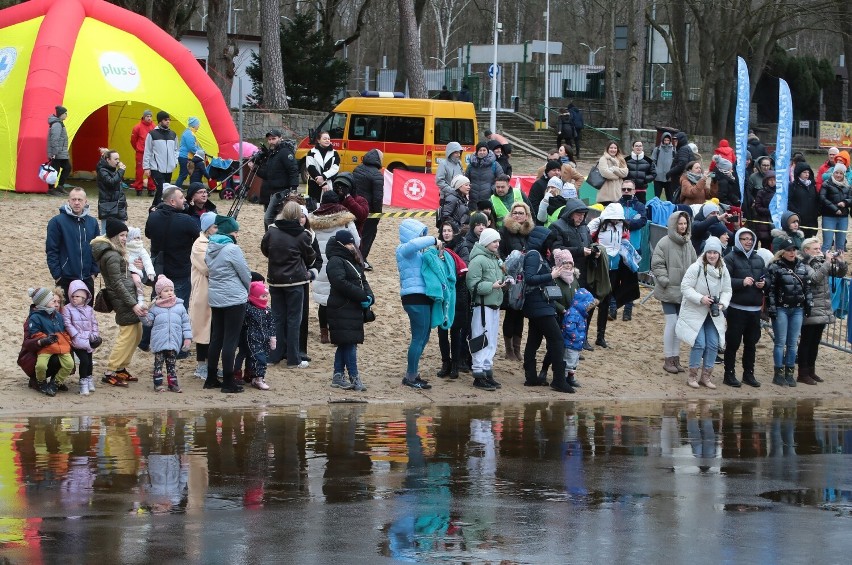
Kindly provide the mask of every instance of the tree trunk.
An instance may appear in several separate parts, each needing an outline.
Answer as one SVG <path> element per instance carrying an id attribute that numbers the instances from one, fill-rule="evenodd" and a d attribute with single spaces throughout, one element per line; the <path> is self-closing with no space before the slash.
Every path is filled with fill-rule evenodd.
<path id="1" fill-rule="evenodd" d="M 616 15 L 614 1 L 607 5 L 609 18 L 608 21 L 606 51 L 605 76 L 605 95 L 606 109 L 605 116 L 608 127 L 618 126 L 619 122 L 619 114 L 618 95 L 616 85 L 616 78 L 617 72 L 615 60 L 615 37 Z"/>
<path id="2" fill-rule="evenodd" d="M 643 107 L 644 64 L 646 59 L 646 23 L 644 18 L 632 18 L 628 40 L 628 51 L 627 74 L 625 79 L 622 105 L 624 109 L 620 126 L 620 135 L 622 139 L 624 152 L 628 151 L 628 145 L 631 141 L 630 129 L 642 128 Z M 633 0 L 630 13 L 637 14 L 645 14 L 647 0 Z"/>
<path id="3" fill-rule="evenodd" d="M 852 73 L 848 71 L 852 65 L 852 36 L 847 26 L 842 36 L 842 42 L 845 61 L 845 67 L 847 70 L 847 102 L 846 107 L 841 108 L 841 119 L 845 122 L 850 120 L 849 109 L 852 105 Z M 850 8 L 850 3 L 846 0 L 839 0 L 841 18 L 838 19 L 839 22 L 850 22 L 852 18 L 852 8 Z"/>
<path id="4" fill-rule="evenodd" d="M 400 25 L 402 38 L 401 49 L 404 55 L 405 65 L 409 89 L 409 97 L 414 98 L 427 98 L 428 94 L 425 79 L 425 73 L 422 58 L 418 23 L 415 10 L 414 0 L 397 0 L 400 14 Z"/>
<path id="5" fill-rule="evenodd" d="M 685 18 L 685 2 L 673 2 L 669 8 L 673 48 L 671 52 L 673 81 L 673 115 L 676 127 L 680 129 L 690 129 L 690 119 L 688 107 L 688 92 L 686 80 L 686 45 L 688 41 Z"/>
<path id="6" fill-rule="evenodd" d="M 227 33 L 227 0 L 208 0 L 207 36 L 209 45 L 207 65 L 208 74 L 222 93 L 226 103 L 230 107 L 233 79 L 235 74 L 234 61 L 237 51 L 236 45 L 229 40 Z"/>
<path id="7" fill-rule="evenodd" d="M 261 55 L 261 63 L 263 75 L 263 104 L 266 108 L 279 109 L 288 109 L 289 107 L 286 95 L 286 88 L 284 80 L 281 50 L 280 9 L 280 0 L 260 0 L 261 41 L 260 47 Z"/>

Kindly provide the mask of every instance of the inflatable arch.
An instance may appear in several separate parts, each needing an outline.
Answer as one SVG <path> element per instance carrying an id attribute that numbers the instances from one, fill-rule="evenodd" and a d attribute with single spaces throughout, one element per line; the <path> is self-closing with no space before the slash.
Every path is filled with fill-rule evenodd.
<path id="1" fill-rule="evenodd" d="M 102 0 L 33 0 L 0 11 L 0 189 L 28 192 L 46 192 L 47 187 L 37 176 L 39 165 L 47 159 L 48 118 L 59 104 L 69 109 L 65 123 L 70 143 L 72 165 L 75 169 L 93 171 L 99 158 L 98 147 L 118 149 L 132 176 L 134 155 L 130 145 L 130 133 L 145 109 L 166 110 L 172 117 L 171 128 L 180 136 L 190 116 L 198 117 L 202 123 L 197 135 L 200 145 L 212 156 L 237 158 L 233 145 L 239 139 L 228 108 L 219 90 L 188 50 L 148 19 Z"/>

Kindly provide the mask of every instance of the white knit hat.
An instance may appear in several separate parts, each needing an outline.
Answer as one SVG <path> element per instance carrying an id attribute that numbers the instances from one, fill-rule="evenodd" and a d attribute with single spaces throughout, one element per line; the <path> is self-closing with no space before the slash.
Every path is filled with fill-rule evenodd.
<path id="1" fill-rule="evenodd" d="M 499 234 L 495 229 L 491 228 L 485 228 L 480 235 L 479 242 L 483 247 L 487 247 L 487 246 L 495 241 L 500 241 L 501 238 Z"/>

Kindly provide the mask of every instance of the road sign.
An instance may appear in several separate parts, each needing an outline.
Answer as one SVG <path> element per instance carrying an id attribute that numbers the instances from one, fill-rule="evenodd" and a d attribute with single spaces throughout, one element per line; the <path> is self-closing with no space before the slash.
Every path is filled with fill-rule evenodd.
<path id="1" fill-rule="evenodd" d="M 660 95 L 662 100 L 671 100 L 672 98 L 673 92 L 671 91 L 661 91 Z"/>
<path id="2" fill-rule="evenodd" d="M 490 66 L 489 64 L 488 73 L 489 77 L 494 78 L 495 76 L 494 67 L 493 62 Z M 500 65 L 497 65 L 496 75 L 499 75 L 500 71 Z"/>

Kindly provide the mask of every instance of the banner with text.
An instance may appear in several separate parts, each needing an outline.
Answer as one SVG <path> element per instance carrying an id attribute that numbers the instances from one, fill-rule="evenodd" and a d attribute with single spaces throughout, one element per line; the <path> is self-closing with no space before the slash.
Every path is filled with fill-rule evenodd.
<path id="1" fill-rule="evenodd" d="M 735 134 L 736 168 L 741 196 L 741 202 L 746 202 L 745 195 L 746 166 L 747 138 L 749 119 L 750 81 L 747 65 L 742 57 L 738 57 L 737 90 L 737 95 L 735 115 Z"/>
<path id="2" fill-rule="evenodd" d="M 844 149 L 852 149 L 852 123 L 844 122 L 837 122 L 819 121 L 819 145 L 822 147 L 831 147 L 833 146 Z"/>
<path id="3" fill-rule="evenodd" d="M 775 154 L 776 180 L 776 190 L 769 207 L 772 219 L 776 228 L 781 228 L 781 214 L 787 210 L 789 183 L 789 165 L 791 156 L 792 136 L 792 120 L 793 114 L 791 93 L 787 82 L 779 78 L 779 115 Z"/>

